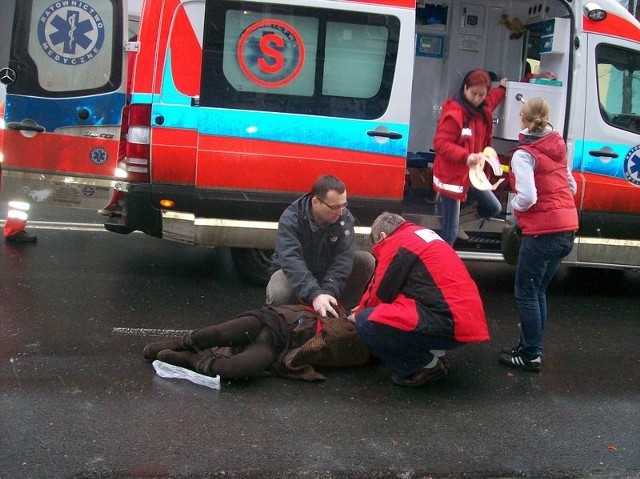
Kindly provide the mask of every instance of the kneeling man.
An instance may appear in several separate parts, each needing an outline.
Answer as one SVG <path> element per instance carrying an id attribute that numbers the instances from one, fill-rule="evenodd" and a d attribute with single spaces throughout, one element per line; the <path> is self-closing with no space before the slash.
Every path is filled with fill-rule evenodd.
<path id="1" fill-rule="evenodd" d="M 488 341 L 489 335 L 483 305 L 476 285 L 463 263 L 451 246 L 433 231 L 407 221 L 400 215 L 384 212 L 374 222 L 371 229 L 373 253 L 377 261 L 375 272 L 359 304 L 350 317 L 356 324 L 356 330 L 374 354 L 379 357 L 392 372 L 392 382 L 402 386 L 416 387 L 447 375 L 446 351 L 467 343 Z"/>

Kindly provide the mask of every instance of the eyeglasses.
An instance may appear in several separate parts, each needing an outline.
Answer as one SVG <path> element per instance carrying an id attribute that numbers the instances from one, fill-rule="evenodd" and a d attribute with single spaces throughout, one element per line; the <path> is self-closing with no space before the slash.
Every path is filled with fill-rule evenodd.
<path id="1" fill-rule="evenodd" d="M 316 199 L 322 203 L 326 206 L 333 211 L 338 211 L 347 208 L 348 203 L 344 203 L 343 205 L 331 205 L 327 203 L 318 197 L 316 195 Z"/>

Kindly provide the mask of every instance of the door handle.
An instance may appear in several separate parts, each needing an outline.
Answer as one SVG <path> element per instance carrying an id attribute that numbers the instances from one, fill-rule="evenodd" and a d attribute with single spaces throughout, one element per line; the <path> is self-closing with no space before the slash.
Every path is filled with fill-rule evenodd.
<path id="1" fill-rule="evenodd" d="M 390 139 L 397 140 L 402 138 L 402 134 L 397 132 L 390 131 L 386 132 L 387 131 L 383 131 L 369 130 L 371 131 L 367 131 L 367 135 L 371 137 L 382 137 Z"/>
<path id="2" fill-rule="evenodd" d="M 590 152 L 589 150 L 589 155 L 598 157 L 617 158 L 618 158 L 618 154 L 612 151 L 600 150 L 591 150 Z"/>
<path id="3" fill-rule="evenodd" d="M 17 122 L 10 122 L 5 125 L 8 129 L 20 131 L 27 131 L 40 133 L 45 131 L 45 128 L 36 124 L 32 124 Z"/>

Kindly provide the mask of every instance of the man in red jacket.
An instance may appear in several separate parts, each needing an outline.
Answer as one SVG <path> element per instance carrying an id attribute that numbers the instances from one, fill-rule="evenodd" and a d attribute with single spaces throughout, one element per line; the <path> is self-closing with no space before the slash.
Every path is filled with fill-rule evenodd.
<path id="1" fill-rule="evenodd" d="M 374 275 L 358 306 L 350 317 L 356 323 L 356 330 L 375 355 L 379 357 L 392 372 L 392 381 L 398 385 L 414 387 L 447 375 L 445 351 L 467 343 L 488 341 L 489 335 L 483 305 L 476 285 L 463 263 L 451 246 L 433 231 L 406 221 L 401 215 L 385 212 L 376 219 L 371 228 L 373 251 L 377 263 Z"/>

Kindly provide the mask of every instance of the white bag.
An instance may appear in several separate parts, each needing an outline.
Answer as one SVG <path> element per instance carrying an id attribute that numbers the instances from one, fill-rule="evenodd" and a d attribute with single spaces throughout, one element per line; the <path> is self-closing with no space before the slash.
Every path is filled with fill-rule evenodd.
<path id="1" fill-rule="evenodd" d="M 167 378 L 185 379 L 194 383 L 200 385 L 214 389 L 220 389 L 220 376 L 213 377 L 200 374 L 191 370 L 163 362 L 155 359 L 152 364 L 157 373 L 160 377 Z"/>

